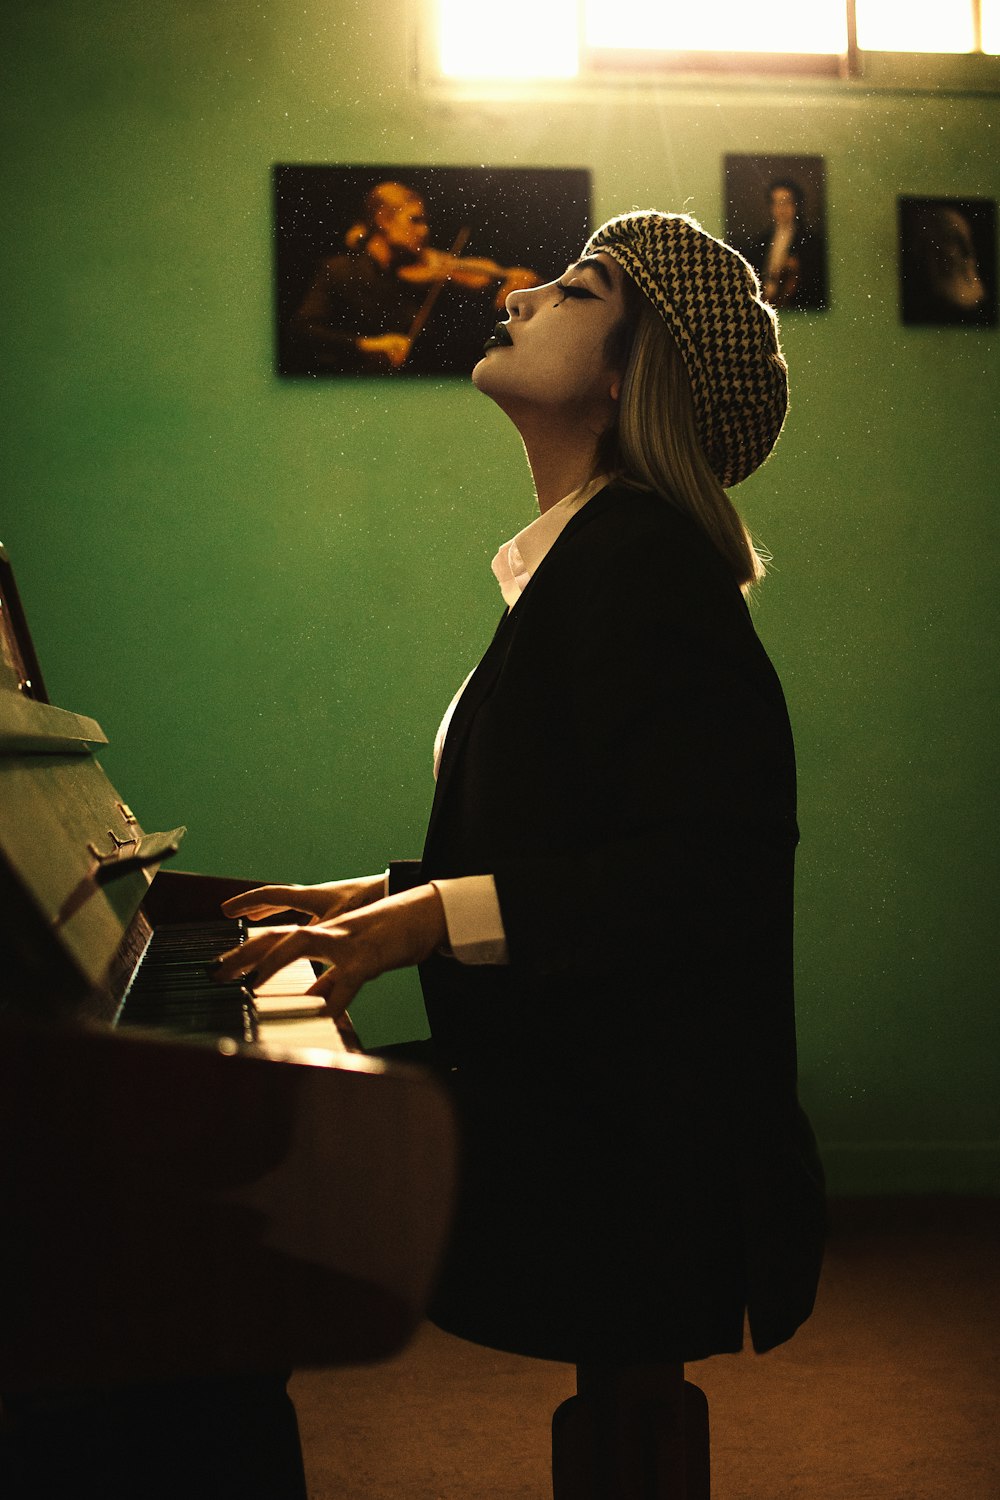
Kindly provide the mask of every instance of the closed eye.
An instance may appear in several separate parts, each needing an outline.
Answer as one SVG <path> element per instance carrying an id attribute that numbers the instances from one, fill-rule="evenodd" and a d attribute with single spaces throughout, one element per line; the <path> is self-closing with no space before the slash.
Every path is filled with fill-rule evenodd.
<path id="1" fill-rule="evenodd" d="M 563 293 L 564 298 L 570 297 L 587 298 L 596 298 L 596 294 L 583 285 L 576 283 L 566 284 L 557 281 L 555 284 L 557 289 Z"/>

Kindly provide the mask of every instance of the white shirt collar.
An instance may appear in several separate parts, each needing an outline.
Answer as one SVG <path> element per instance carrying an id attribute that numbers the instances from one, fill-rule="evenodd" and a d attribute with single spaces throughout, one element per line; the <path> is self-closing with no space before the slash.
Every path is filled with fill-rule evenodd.
<path id="1" fill-rule="evenodd" d="M 575 514 L 608 483 L 607 476 L 602 475 L 573 491 L 547 510 L 500 548 L 492 562 L 492 570 L 499 584 L 505 603 L 511 609 L 563 530 Z"/>

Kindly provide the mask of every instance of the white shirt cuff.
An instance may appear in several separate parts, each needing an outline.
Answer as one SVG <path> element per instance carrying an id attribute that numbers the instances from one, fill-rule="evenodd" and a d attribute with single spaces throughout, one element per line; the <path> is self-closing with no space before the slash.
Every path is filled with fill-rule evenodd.
<path id="1" fill-rule="evenodd" d="M 443 905 L 450 949 L 455 958 L 464 964 L 477 965 L 502 965 L 508 962 L 507 944 L 493 875 L 480 875 L 430 881 L 438 892 Z"/>

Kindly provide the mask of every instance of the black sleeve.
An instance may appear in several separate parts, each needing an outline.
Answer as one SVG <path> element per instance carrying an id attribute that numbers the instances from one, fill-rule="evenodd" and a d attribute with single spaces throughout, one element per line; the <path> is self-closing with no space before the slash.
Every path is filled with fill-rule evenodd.
<path id="1" fill-rule="evenodd" d="M 414 888 L 423 883 L 422 864 L 420 860 L 399 860 L 390 862 L 388 868 L 388 894 L 393 895 Z"/>

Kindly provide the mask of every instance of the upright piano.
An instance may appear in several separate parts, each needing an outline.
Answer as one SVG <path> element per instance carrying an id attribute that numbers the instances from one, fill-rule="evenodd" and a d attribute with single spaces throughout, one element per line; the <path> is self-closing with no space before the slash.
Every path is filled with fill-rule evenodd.
<path id="1" fill-rule="evenodd" d="M 259 882 L 172 873 L 159 867 L 177 851 L 184 829 L 148 833 L 105 775 L 94 753 L 106 740 L 95 721 L 50 704 L 6 553 L 0 553 L 0 1391 L 15 1392 L 347 1363 L 382 1357 L 402 1348 L 421 1316 L 448 1224 L 457 1152 L 452 1112 L 442 1089 L 422 1071 L 369 1058 L 283 976 L 266 997 L 237 986 L 222 991 L 205 975 L 208 958 L 240 941 L 240 925 L 220 918 L 220 900 Z"/>

